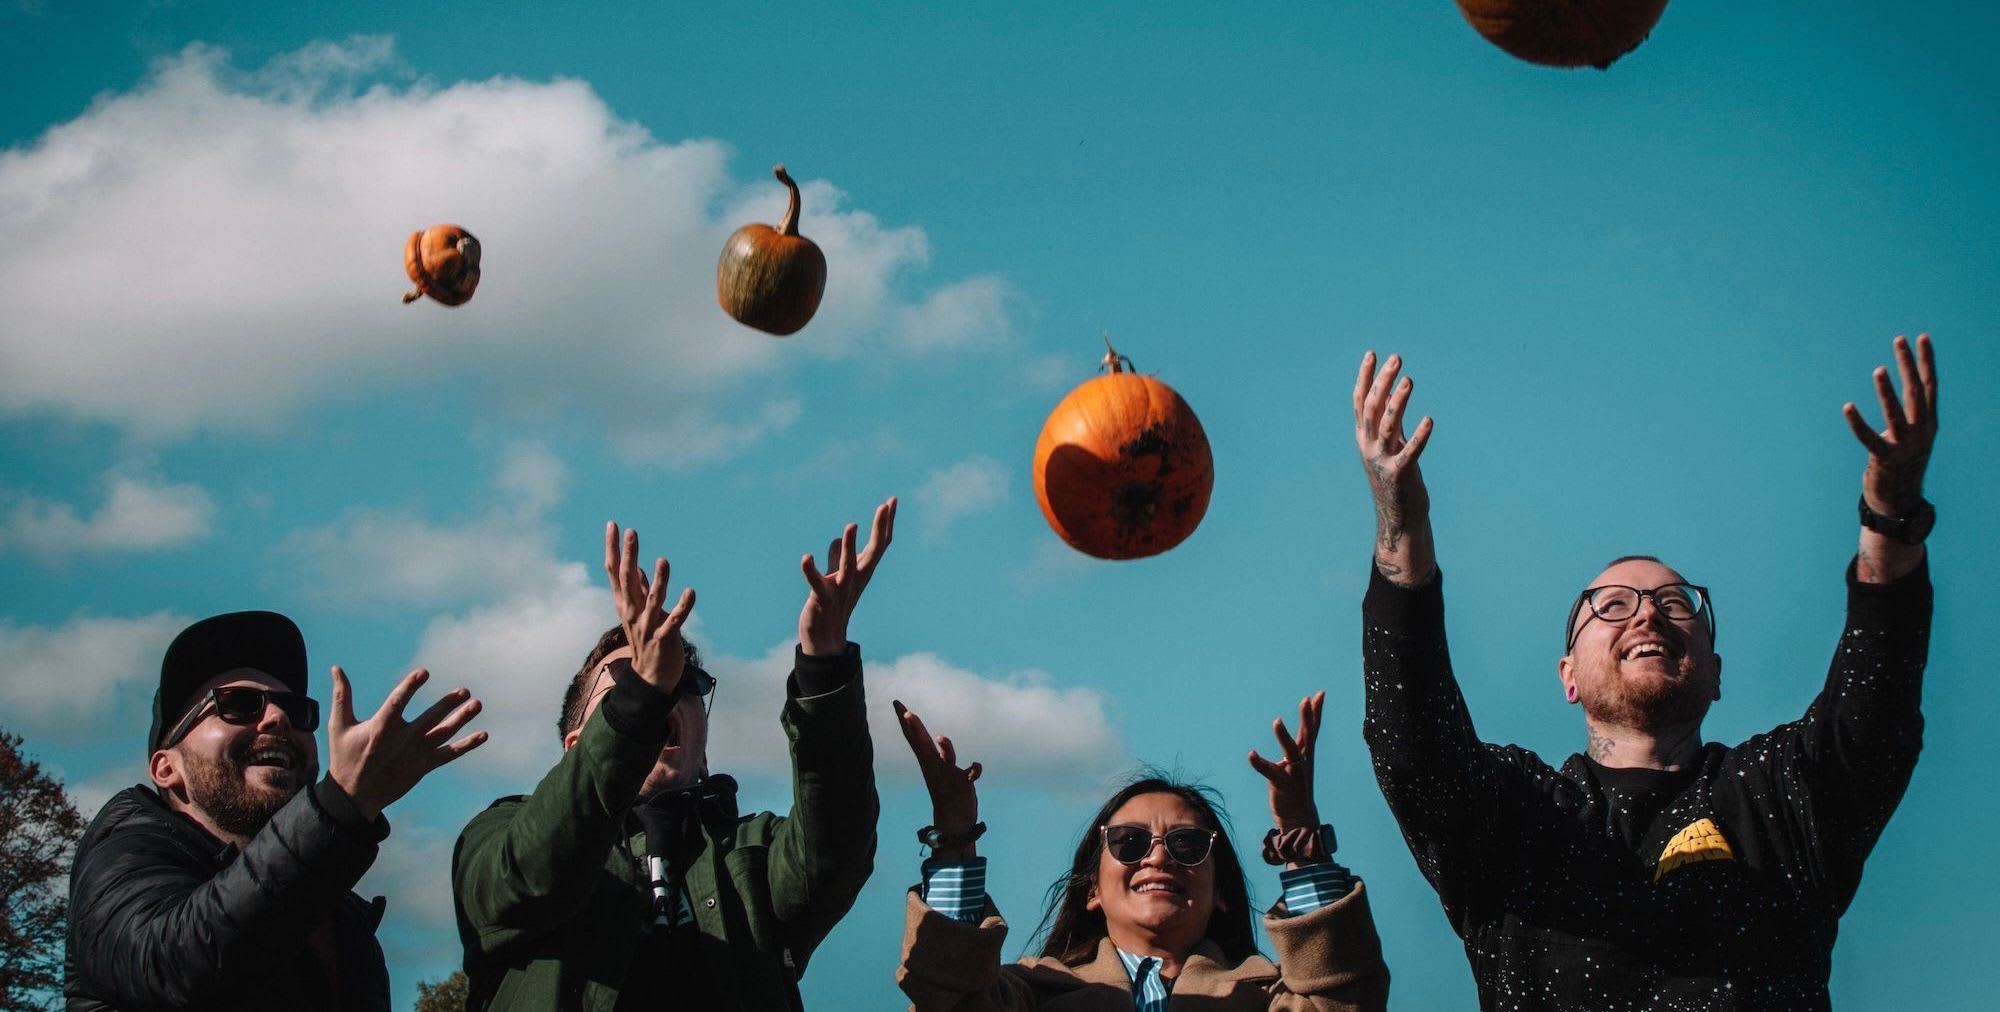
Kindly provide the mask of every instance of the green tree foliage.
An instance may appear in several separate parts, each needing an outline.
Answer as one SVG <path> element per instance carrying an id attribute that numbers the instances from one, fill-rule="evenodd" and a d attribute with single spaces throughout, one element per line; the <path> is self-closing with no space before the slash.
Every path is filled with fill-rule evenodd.
<path id="1" fill-rule="evenodd" d="M 56 1008 L 60 998 L 70 860 L 86 823 L 59 783 L 22 754 L 20 737 L 0 729 L 0 1009 Z"/>
<path id="2" fill-rule="evenodd" d="M 468 998 L 468 981 L 463 971 L 455 971 L 444 980 L 435 984 L 423 982 L 418 983 L 418 999 L 413 1012 L 463 1012 Z"/>

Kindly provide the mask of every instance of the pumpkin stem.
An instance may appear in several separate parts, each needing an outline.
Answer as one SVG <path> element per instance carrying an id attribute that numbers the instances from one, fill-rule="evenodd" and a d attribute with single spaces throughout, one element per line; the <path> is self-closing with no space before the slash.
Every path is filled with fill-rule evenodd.
<path id="1" fill-rule="evenodd" d="M 422 296 L 422 288 L 418 288 L 402 295 L 402 300 L 403 304 L 410 304 Z"/>
<path id="2" fill-rule="evenodd" d="M 798 186 L 788 174 L 784 165 L 780 164 L 775 166 L 773 171 L 776 178 L 789 189 L 789 201 L 787 209 L 777 229 L 779 234 L 787 236 L 799 236 L 798 221 L 800 212 L 801 198 Z"/>
<path id="3" fill-rule="evenodd" d="M 1127 357 L 1116 352 L 1109 339 L 1108 330 L 1102 334 L 1107 351 L 1100 363 L 1101 367 L 1109 369 L 1111 373 L 1116 374 L 1134 369 L 1132 361 Z"/>

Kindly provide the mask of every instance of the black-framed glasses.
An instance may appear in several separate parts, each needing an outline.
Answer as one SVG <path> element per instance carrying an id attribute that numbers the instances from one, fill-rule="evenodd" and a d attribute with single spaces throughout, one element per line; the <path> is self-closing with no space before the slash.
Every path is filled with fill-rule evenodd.
<path id="1" fill-rule="evenodd" d="M 692 695 L 701 699 L 704 715 L 709 715 L 712 711 L 718 681 L 713 675 L 697 665 L 688 662 L 676 687 L 674 698 L 676 705 L 683 695 Z M 622 674 L 631 676 L 633 672 L 630 659 L 621 658 L 601 665 L 590 690 L 594 695 L 597 682 L 609 674 L 615 681 Z"/>
<path id="2" fill-rule="evenodd" d="M 1671 620 L 1685 622 L 1700 618 L 1707 632 L 1711 645 L 1715 642 L 1716 626 L 1711 597 L 1707 588 L 1689 583 L 1677 582 L 1646 589 L 1623 585 L 1605 585 L 1589 588 L 1580 593 L 1569 614 L 1565 651 L 1572 649 L 1584 626 L 1593 618 L 1614 622 L 1628 621 L 1638 610 L 1642 600 L 1650 598 L 1658 611 Z M 1578 624 L 1577 617 L 1587 606 L 1591 616 Z"/>
<path id="3" fill-rule="evenodd" d="M 1163 835 L 1155 835 L 1149 827 L 1135 824 L 1117 824 L 1100 827 L 1105 849 L 1118 863 L 1135 866 L 1145 859 L 1156 842 L 1163 844 L 1168 857 L 1183 866 L 1192 867 L 1202 864 L 1211 854 L 1218 831 L 1189 826 L 1170 829 Z"/>
<path id="4" fill-rule="evenodd" d="M 195 704 L 161 744 L 161 749 L 171 748 L 186 736 L 213 707 L 214 714 L 226 723 L 234 725 L 249 725 L 260 721 L 268 705 L 276 705 L 284 713 L 294 729 L 310 733 L 317 729 L 320 717 L 318 701 L 299 693 L 244 686 L 215 688 Z"/>

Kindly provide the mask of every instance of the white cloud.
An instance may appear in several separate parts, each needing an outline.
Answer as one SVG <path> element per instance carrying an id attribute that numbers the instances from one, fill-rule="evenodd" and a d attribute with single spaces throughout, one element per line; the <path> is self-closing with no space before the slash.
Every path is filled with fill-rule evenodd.
<path id="1" fill-rule="evenodd" d="M 1094 769 L 1108 774 L 1125 759 L 1123 740 L 1107 717 L 1107 696 L 1087 687 L 1058 688 L 1046 673 L 1031 670 L 992 678 L 958 667 L 929 652 L 917 652 L 887 661 L 864 661 L 864 675 L 878 780 L 909 784 L 921 780 L 889 703 L 897 698 L 919 714 L 934 733 L 952 737 L 962 761 L 980 760 L 988 776 L 1002 779 L 1010 787 L 1069 788 Z M 793 656 L 793 643 L 783 643 L 754 660 L 716 655 L 704 661 L 720 680 L 708 747 L 712 767 L 721 772 L 781 775 L 789 771 L 789 748 L 778 720 Z"/>
<path id="2" fill-rule="evenodd" d="M 1008 330 L 1010 290 L 1004 279 L 983 274 L 940 287 L 916 305 L 903 307 L 897 311 L 897 322 L 904 341 L 914 348 L 929 349 L 957 347 L 1006 336 Z"/>
<path id="3" fill-rule="evenodd" d="M 926 481 L 915 493 L 915 499 L 927 530 L 935 532 L 947 526 L 954 520 L 997 503 L 1006 495 L 1009 469 L 992 458 L 981 455 L 968 458 L 931 472 Z"/>
<path id="4" fill-rule="evenodd" d="M 60 564 L 76 554 L 159 550 L 181 546 L 208 536 L 216 505 L 199 485 L 170 483 L 113 471 L 102 476 L 103 498 L 95 513 L 83 518 L 72 505 L 25 496 L 17 500 L 0 529 L 0 547 L 13 547 L 49 565 Z"/>
<path id="5" fill-rule="evenodd" d="M 562 462 L 538 443 L 509 447 L 493 481 L 503 500 L 482 515 L 434 524 L 413 512 L 354 508 L 333 525 L 292 532 L 274 551 L 315 573 L 308 585 L 317 597 L 347 605 L 441 605 L 502 599 L 529 589 L 553 585 L 559 570 L 543 515 L 561 500 L 568 478 Z"/>
<path id="6" fill-rule="evenodd" d="M 59 626 L 20 626 L 0 618 L 0 711 L 10 729 L 45 739 L 70 742 L 104 737 L 106 716 L 120 699 L 136 704 L 131 712 L 147 714 L 165 649 L 191 619 L 164 611 L 132 618 L 97 617 L 79 613 Z M 118 734 L 129 737 L 135 754 L 143 745 L 143 728 L 119 726 Z"/>
<path id="7" fill-rule="evenodd" d="M 230 70 L 225 52 L 197 44 L 164 61 L 135 89 L 101 98 L 79 117 L 0 157 L 0 402 L 0 414 L 38 413 L 110 423 L 143 440 L 176 439 L 198 431 L 272 429 L 315 401 L 422 388 L 447 376 L 473 377 L 498 411 L 575 408 L 643 431 L 628 440 L 671 466 L 732 453 L 798 417 L 796 400 L 762 376 L 781 366 L 780 349 L 843 354 L 911 319 L 955 341 L 994 326 L 999 283 L 978 277 L 929 291 L 906 277 L 928 264 L 929 242 L 920 227 L 884 225 L 823 179 L 805 182 L 802 230 L 823 248 L 831 270 L 819 315 L 803 334 L 779 342 L 730 321 L 714 303 L 714 261 L 736 226 L 780 217 L 785 193 L 758 166 L 746 183 L 730 175 L 726 145 L 705 138 L 666 142 L 613 115 L 586 81 L 511 79 L 355 87 L 396 64 L 389 40 L 361 37 L 342 44 L 317 43 L 248 75 Z M 472 229 L 485 247 L 477 298 L 461 308 L 402 304 L 401 249 L 411 230 L 449 219 Z"/>
<path id="8" fill-rule="evenodd" d="M 464 775 L 527 787 L 561 755 L 556 723 L 566 685 L 596 638 L 616 620 L 608 587 L 581 563 L 561 564 L 539 589 L 526 589 L 496 603 L 432 619 L 421 633 L 411 663 L 429 668 L 438 687 L 466 685 L 484 708 L 470 727 L 490 731 L 488 742 L 456 764 Z"/>
<path id="9" fill-rule="evenodd" d="M 448 931 L 455 925 L 451 873 L 457 830 L 420 824 L 414 821 L 431 812 L 403 813 L 400 805 L 392 805 L 385 811 L 394 829 L 392 838 L 379 850 L 377 858 L 354 888 L 362 896 L 384 895 L 390 899 L 389 916 L 409 927 Z"/>

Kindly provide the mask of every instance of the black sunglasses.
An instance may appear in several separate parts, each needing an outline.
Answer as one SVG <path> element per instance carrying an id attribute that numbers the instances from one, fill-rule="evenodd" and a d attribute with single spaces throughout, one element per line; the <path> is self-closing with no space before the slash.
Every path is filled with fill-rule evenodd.
<path id="1" fill-rule="evenodd" d="M 697 665 L 687 664 L 676 687 L 674 698 L 677 703 L 682 695 L 692 695 L 701 698 L 705 715 L 712 711 L 717 680 L 713 675 Z M 622 658 L 602 665 L 592 683 L 591 694 L 595 693 L 596 683 L 608 674 L 615 683 L 619 678 L 636 677 L 629 659 Z"/>
<path id="2" fill-rule="evenodd" d="M 1149 855 L 1155 842 L 1162 843 L 1168 857 L 1183 866 L 1194 867 L 1207 861 L 1219 832 L 1190 826 L 1177 827 L 1160 836 L 1154 835 L 1149 827 L 1133 824 L 1116 824 L 1101 827 L 1105 849 L 1120 864 L 1137 865 Z"/>
<path id="3" fill-rule="evenodd" d="M 196 727 L 212 703 L 216 717 L 231 725 L 249 725 L 259 721 L 269 705 L 275 704 L 284 713 L 294 729 L 310 733 L 318 728 L 320 716 L 317 701 L 303 694 L 252 687 L 221 687 L 212 690 L 193 707 L 159 746 L 163 749 L 173 747 Z"/>

